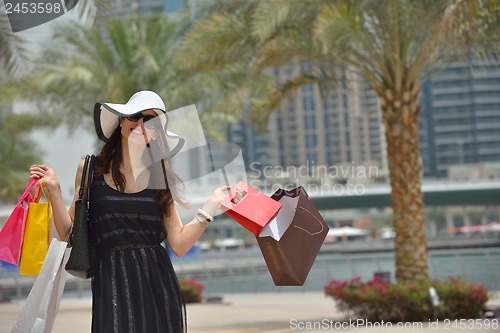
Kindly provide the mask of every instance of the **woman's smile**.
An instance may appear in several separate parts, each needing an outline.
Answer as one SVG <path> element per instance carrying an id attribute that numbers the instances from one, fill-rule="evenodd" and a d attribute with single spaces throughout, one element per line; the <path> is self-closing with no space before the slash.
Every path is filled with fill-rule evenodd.
<path id="1" fill-rule="evenodd" d="M 144 133 L 141 126 L 136 126 L 136 127 L 132 129 L 132 133 L 143 136 L 144 134 Z"/>

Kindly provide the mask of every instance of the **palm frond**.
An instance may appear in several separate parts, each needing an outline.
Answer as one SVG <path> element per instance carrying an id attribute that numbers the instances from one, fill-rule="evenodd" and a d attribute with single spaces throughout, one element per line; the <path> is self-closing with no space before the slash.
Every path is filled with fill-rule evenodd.
<path id="1" fill-rule="evenodd" d="M 276 0 L 258 1 L 252 14 L 252 32 L 255 37 L 261 41 L 266 41 L 290 30 L 301 31 L 309 31 L 319 11 L 323 5 L 332 2 L 325 0 L 290 0 L 286 1 Z"/>
<path id="2" fill-rule="evenodd" d="M 21 37 L 13 33 L 12 32 L 8 17 L 3 11 L 3 7 L 0 7 L 0 71 L 3 70 L 10 76 L 16 78 L 20 77 L 28 73 L 31 67 L 31 57 L 26 47 L 26 41 Z"/>
<path id="3" fill-rule="evenodd" d="M 168 101 L 175 88 L 177 70 L 172 59 L 173 50 L 171 46 L 176 44 L 176 24 L 161 16 L 142 20 L 138 18 L 131 18 L 120 21 L 107 21 L 94 26 L 82 26 L 77 23 L 66 25 L 64 29 L 59 29 L 46 51 L 37 63 L 37 67 L 30 78 L 32 83 L 24 81 L 18 94 L 26 96 L 27 91 L 36 109 L 43 114 L 56 114 L 71 126 L 78 126 L 84 124 L 90 128 L 92 124 L 91 112 L 95 101 L 109 101 L 124 102 L 135 92 L 141 90 L 154 90 Z"/>
<path id="4" fill-rule="evenodd" d="M 390 73 L 390 68 L 391 62 L 385 59 L 386 50 L 384 41 L 376 38 L 374 35 L 375 31 L 372 27 L 377 25 L 379 20 L 372 17 L 366 17 L 363 11 L 356 7 L 340 4 L 336 6 L 329 6 L 324 8 L 318 17 L 314 29 L 314 37 L 322 47 L 322 52 L 326 54 L 328 58 L 337 60 L 338 62 L 347 64 L 374 85 L 384 82 L 385 84 L 392 85 L 394 81 Z"/>
<path id="5" fill-rule="evenodd" d="M 249 28 L 245 21 L 240 17 L 233 15 L 225 15 L 215 14 L 195 25 L 192 31 L 187 34 L 181 44 L 177 53 L 176 60 L 181 67 L 195 71 L 198 70 L 205 70 L 207 66 L 211 66 L 220 67 L 226 64 L 231 64 L 242 61 L 242 59 L 248 59 L 248 55 L 251 54 L 256 43 L 252 38 L 249 32 Z"/>
<path id="6" fill-rule="evenodd" d="M 426 72 L 438 71 L 459 58 L 465 60 L 473 55 L 487 58 L 494 54 L 500 54 L 500 7 L 495 1 L 485 0 L 457 0 L 452 2 L 446 1 L 437 1 L 430 6 L 422 5 L 419 1 L 414 1 L 412 10 L 404 18 L 409 30 L 413 30 L 413 35 L 408 35 L 411 42 L 406 62 L 412 66 L 407 66 L 408 70 L 406 74 L 407 81 L 416 80 Z"/>
<path id="7" fill-rule="evenodd" d="M 215 13 L 226 15 L 228 14 L 235 15 L 239 15 L 242 13 L 247 13 L 253 11 L 254 6 L 261 0 L 206 0 L 202 1 L 198 1 L 188 2 L 188 6 L 187 9 L 191 16 L 190 19 L 193 21 L 200 21 L 206 18 Z"/>
<path id="8" fill-rule="evenodd" d="M 105 0 L 81 0 L 77 1 L 73 0 L 68 0 L 70 1 L 66 1 L 66 7 L 68 11 L 74 10 L 80 21 L 85 23 L 94 23 L 91 21 L 96 20 L 101 21 L 106 19 L 109 15 L 110 11 L 110 3 Z"/>

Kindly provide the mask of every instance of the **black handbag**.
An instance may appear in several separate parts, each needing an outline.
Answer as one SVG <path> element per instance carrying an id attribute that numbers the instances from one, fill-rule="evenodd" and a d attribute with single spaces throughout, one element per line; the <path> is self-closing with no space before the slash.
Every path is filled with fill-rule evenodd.
<path id="1" fill-rule="evenodd" d="M 90 189 L 93 177 L 93 171 L 94 155 L 87 155 L 85 158 L 78 198 L 75 202 L 75 214 L 72 232 L 71 231 L 70 241 L 72 248 L 69 258 L 65 266 L 66 271 L 72 275 L 84 279 L 90 278 L 92 274 L 91 269 L 92 265 L 91 260 L 91 249 L 89 245 L 89 211 Z"/>

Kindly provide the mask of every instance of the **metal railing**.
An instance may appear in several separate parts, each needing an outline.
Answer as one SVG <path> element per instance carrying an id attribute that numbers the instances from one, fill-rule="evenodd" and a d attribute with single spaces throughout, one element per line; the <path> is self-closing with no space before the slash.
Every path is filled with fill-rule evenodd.
<path id="1" fill-rule="evenodd" d="M 241 292 L 322 291 L 324 286 L 332 279 L 346 280 L 359 276 L 365 281 L 373 278 L 374 274 L 378 272 L 388 273 L 394 282 L 394 252 L 345 254 L 331 253 L 319 253 L 304 285 L 300 287 L 275 287 L 259 249 L 201 253 L 195 257 L 189 258 L 173 259 L 174 265 L 179 278 L 193 278 L 205 285 L 207 294 L 241 293 Z M 456 249 L 429 251 L 430 278 L 443 280 L 450 276 L 462 276 L 470 282 L 482 283 L 489 291 L 500 291 L 500 247 L 486 248 Z M 0 282 L 3 298 L 24 299 L 29 292 L 35 278 L 20 276 L 15 272 L 6 273 L 0 271 Z M 90 297 L 90 281 L 68 276 L 65 288 L 65 297 Z"/>

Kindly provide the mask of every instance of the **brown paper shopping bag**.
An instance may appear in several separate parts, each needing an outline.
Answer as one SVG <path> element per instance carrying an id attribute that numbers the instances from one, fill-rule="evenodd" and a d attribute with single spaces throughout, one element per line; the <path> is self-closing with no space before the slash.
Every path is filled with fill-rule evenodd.
<path id="1" fill-rule="evenodd" d="M 282 204 L 282 207 L 277 215 L 261 232 L 256 238 L 274 282 L 276 286 L 299 286 L 303 285 L 327 234 L 329 228 L 302 186 L 289 191 L 281 189 L 274 193 L 271 198 Z"/>

